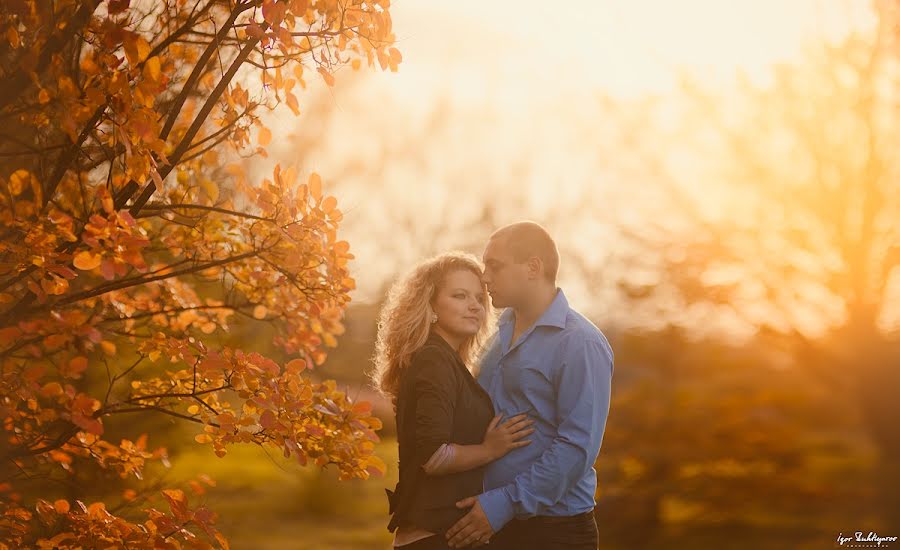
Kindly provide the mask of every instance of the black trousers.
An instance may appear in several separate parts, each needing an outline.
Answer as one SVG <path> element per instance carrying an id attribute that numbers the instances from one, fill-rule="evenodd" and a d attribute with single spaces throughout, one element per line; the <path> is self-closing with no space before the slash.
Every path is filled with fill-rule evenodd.
<path id="1" fill-rule="evenodd" d="M 442 535 L 435 535 L 402 546 L 396 547 L 396 550 L 450 550 L 450 547 L 446 538 Z"/>
<path id="2" fill-rule="evenodd" d="M 488 545 L 483 547 L 486 550 L 597 550 L 599 545 L 599 536 L 597 524 L 592 510 L 575 516 L 552 517 L 548 516 L 538 516 L 522 520 L 513 519 L 492 537 Z"/>

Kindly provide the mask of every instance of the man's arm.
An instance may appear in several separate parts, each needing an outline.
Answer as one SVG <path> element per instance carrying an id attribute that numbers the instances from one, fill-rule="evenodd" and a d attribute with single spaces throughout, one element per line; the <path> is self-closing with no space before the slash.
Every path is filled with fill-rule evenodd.
<path id="1" fill-rule="evenodd" d="M 478 500 L 494 532 L 498 531 L 516 515 L 532 516 L 541 514 L 561 500 L 592 464 L 599 451 L 609 410 L 613 361 L 611 350 L 598 340 L 580 339 L 569 344 L 564 352 L 564 358 L 558 378 L 556 415 L 559 428 L 557 436 L 548 448 L 528 471 L 520 473 L 511 484 L 478 495 Z"/>

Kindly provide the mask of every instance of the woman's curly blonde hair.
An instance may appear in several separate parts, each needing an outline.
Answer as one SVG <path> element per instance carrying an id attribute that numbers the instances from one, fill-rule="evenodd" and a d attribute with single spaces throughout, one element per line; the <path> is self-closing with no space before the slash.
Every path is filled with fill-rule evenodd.
<path id="1" fill-rule="evenodd" d="M 413 354 L 424 345 L 429 334 L 433 312 L 431 303 L 449 273 L 459 270 L 469 270 L 481 278 L 483 271 L 480 263 L 474 255 L 465 252 L 451 251 L 420 262 L 404 277 L 393 284 L 379 315 L 374 360 L 375 368 L 371 376 L 375 388 L 391 399 L 396 409 L 400 378 L 403 371 L 410 364 Z M 485 315 L 478 332 L 465 340 L 460 351 L 460 356 L 471 372 L 475 369 L 474 361 L 491 330 L 494 322 L 489 296 L 485 287 L 483 303 Z"/>

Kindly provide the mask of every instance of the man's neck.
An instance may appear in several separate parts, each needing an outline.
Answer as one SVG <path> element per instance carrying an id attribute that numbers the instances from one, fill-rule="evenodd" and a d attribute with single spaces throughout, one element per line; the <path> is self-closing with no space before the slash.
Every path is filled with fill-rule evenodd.
<path id="1" fill-rule="evenodd" d="M 514 334 L 520 334 L 533 325 L 550 306 L 556 297 L 558 290 L 555 286 L 545 286 L 538 292 L 533 297 L 528 303 L 514 308 L 515 316 L 515 321 Z"/>

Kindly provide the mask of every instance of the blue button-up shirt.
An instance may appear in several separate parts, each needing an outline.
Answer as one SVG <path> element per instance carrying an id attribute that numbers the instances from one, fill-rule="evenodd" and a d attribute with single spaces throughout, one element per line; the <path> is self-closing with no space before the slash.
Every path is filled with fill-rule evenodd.
<path id="1" fill-rule="evenodd" d="M 613 363 L 613 353 L 607 339 L 593 323 L 570 308 L 561 288 L 554 300 L 541 317 L 514 342 L 510 342 L 515 324 L 515 313 L 510 307 L 501 314 L 498 331 L 483 353 L 478 381 L 489 393 L 497 414 L 503 413 L 505 418 L 526 412 L 535 421 L 531 444 L 514 450 L 488 465 L 484 481 L 485 492 L 477 497 L 495 533 L 513 518 L 525 518 L 537 515 L 566 516 L 586 512 L 594 507 L 597 477 L 593 466 L 599 453 L 609 409 Z"/>

